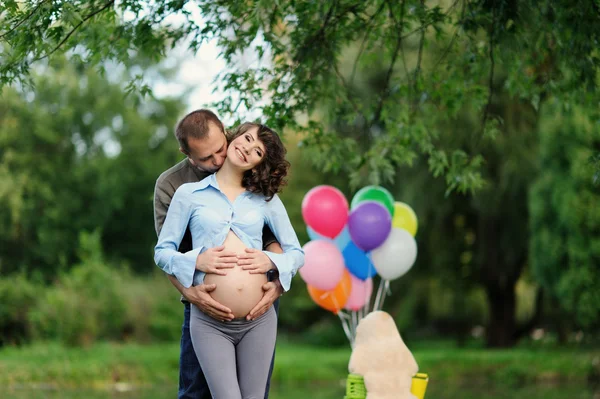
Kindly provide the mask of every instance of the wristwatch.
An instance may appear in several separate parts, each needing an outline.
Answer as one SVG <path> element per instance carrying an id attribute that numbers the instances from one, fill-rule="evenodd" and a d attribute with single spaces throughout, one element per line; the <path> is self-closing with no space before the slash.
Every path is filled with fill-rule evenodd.
<path id="1" fill-rule="evenodd" d="M 271 282 L 278 279 L 279 277 L 279 273 L 277 269 L 270 269 L 270 270 L 266 272 L 267 278 L 268 281 Z"/>

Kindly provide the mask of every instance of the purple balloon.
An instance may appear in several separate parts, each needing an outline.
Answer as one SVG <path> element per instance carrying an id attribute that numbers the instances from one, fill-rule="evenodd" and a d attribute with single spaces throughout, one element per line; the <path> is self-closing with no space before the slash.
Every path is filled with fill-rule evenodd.
<path id="1" fill-rule="evenodd" d="M 350 212 L 347 224 L 352 241 L 361 249 L 365 251 L 369 251 L 380 246 L 388 236 L 391 230 L 392 224 L 392 219 L 390 213 L 382 204 L 372 201 L 365 201 Z"/>

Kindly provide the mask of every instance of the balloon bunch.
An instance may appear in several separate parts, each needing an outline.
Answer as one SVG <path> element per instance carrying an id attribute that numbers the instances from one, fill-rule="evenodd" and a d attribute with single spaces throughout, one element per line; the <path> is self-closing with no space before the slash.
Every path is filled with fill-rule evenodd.
<path id="1" fill-rule="evenodd" d="M 305 263 L 299 272 L 307 286 L 309 294 L 315 303 L 339 316 L 345 333 L 352 345 L 358 323 L 369 311 L 381 309 L 391 281 L 401 277 L 411 269 L 417 257 L 417 246 L 414 237 L 418 227 L 416 215 L 409 205 L 396 201 L 388 190 L 379 186 L 366 186 L 359 190 L 353 197 L 350 205 L 341 191 L 330 185 L 320 185 L 310 190 L 305 196 L 302 203 L 302 213 L 311 241 L 304 245 Z M 373 279 L 377 274 L 382 278 L 371 308 L 371 298 L 373 290 Z"/>

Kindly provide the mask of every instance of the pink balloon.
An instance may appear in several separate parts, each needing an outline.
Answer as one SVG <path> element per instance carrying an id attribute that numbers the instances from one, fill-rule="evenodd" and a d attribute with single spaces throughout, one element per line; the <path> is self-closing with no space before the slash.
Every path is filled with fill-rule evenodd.
<path id="1" fill-rule="evenodd" d="M 299 273 L 305 282 L 309 285 L 322 290 L 333 290 L 341 280 L 345 269 L 343 256 L 338 248 L 332 242 L 321 240 L 313 240 L 304 245 L 305 261 L 303 267 L 299 268 Z"/>
<path id="2" fill-rule="evenodd" d="M 336 237 L 344 227 L 348 218 L 348 212 L 349 206 L 347 200 L 341 191 L 334 187 L 326 185 L 321 185 L 315 187 L 307 192 L 302 201 L 302 213 L 305 223 L 317 233 L 332 239 Z"/>
<path id="3" fill-rule="evenodd" d="M 349 310 L 355 311 L 360 309 L 370 300 L 373 288 L 373 283 L 371 277 L 364 281 L 358 278 L 353 275 L 351 275 L 352 286 L 350 295 L 346 303 L 345 308 Z"/>

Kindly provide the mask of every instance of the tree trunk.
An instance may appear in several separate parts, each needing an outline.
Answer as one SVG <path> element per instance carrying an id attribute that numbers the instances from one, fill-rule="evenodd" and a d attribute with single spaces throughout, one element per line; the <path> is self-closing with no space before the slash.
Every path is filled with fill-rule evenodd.
<path id="1" fill-rule="evenodd" d="M 498 281 L 498 284 L 486 284 L 486 293 L 488 298 L 490 313 L 490 318 L 486 332 L 486 343 L 487 347 L 496 348 L 503 348 L 512 347 L 516 342 L 515 338 L 516 324 L 516 302 L 515 283 L 500 284 Z"/>

